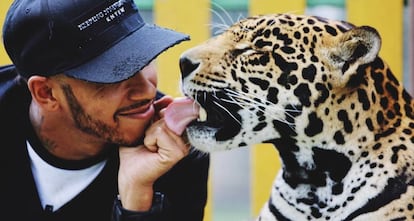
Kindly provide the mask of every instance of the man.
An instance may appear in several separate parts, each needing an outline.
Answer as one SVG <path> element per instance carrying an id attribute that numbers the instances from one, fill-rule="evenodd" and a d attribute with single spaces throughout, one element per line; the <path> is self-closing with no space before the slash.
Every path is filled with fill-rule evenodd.
<path id="1" fill-rule="evenodd" d="M 4 46 L 14 64 L 0 69 L 0 110 L 1 150 L 0 169 L 2 178 L 0 189 L 2 198 L 0 206 L 1 216 L 8 220 L 86 220 L 90 221 L 121 220 L 202 220 L 206 197 L 206 186 L 209 157 L 189 149 L 188 145 L 181 137 L 181 132 L 172 131 L 166 124 L 164 117 L 164 108 L 174 100 L 157 92 L 157 75 L 152 61 L 167 48 L 188 39 L 186 35 L 170 30 L 144 23 L 133 0 L 16 0 L 9 9 L 3 31 Z"/>

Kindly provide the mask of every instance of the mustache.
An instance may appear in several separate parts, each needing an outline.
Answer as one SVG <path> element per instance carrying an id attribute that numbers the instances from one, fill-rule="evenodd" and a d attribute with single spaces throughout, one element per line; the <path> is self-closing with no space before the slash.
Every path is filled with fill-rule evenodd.
<path id="1" fill-rule="evenodd" d="M 153 99 L 146 99 L 141 101 L 140 101 L 126 107 L 119 108 L 116 112 L 115 115 L 119 114 L 120 113 L 124 112 L 144 106 L 150 103 L 153 103 Z"/>

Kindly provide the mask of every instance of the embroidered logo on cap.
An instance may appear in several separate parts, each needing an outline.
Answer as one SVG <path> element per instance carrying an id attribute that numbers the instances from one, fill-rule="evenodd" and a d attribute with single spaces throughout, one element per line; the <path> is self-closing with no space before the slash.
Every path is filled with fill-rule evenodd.
<path id="1" fill-rule="evenodd" d="M 130 0 L 119 0 L 111 3 L 105 2 L 97 7 L 89 11 L 85 14 L 76 20 L 75 23 L 79 31 L 84 31 L 88 29 L 93 29 L 87 31 L 93 32 L 98 31 L 102 31 L 111 26 L 113 22 L 116 22 L 126 16 L 137 12 L 137 10 Z"/>

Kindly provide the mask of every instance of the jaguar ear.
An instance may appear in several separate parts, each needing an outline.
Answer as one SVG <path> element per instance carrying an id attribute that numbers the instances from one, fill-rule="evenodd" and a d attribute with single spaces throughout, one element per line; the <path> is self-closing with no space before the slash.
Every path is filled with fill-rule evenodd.
<path id="1" fill-rule="evenodd" d="M 337 39 L 333 40 L 331 45 L 328 51 L 328 58 L 331 62 L 330 63 L 335 65 L 337 68 L 341 68 L 343 73 L 349 68 L 355 64 L 359 65 L 368 63 L 374 60 L 378 55 L 381 45 L 381 39 L 379 34 L 376 29 L 368 26 L 362 26 L 360 27 L 356 27 L 346 32 Z"/>

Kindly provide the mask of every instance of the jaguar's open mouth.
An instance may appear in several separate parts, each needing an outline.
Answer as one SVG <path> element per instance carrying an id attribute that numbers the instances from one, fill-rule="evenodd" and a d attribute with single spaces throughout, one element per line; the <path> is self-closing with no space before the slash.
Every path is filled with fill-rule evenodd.
<path id="1" fill-rule="evenodd" d="M 238 112 L 241 108 L 239 105 L 232 103 L 229 97 L 223 92 L 197 92 L 195 97 L 193 99 L 201 106 L 200 110 L 200 114 L 198 120 L 191 123 L 188 127 L 193 127 L 193 129 L 198 129 L 202 130 L 206 127 L 215 130 L 215 139 L 218 141 L 223 141 L 228 140 L 232 138 L 240 132 L 241 128 L 242 119 Z"/>

